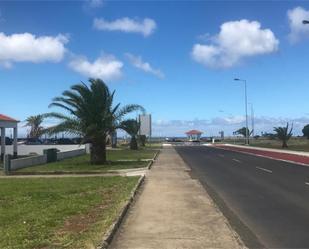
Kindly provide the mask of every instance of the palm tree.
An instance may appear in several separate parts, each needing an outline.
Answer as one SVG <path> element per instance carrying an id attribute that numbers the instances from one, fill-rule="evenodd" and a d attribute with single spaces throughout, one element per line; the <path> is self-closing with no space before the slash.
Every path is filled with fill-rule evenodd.
<path id="1" fill-rule="evenodd" d="M 112 147 L 116 147 L 117 143 L 117 132 L 116 134 L 117 129 L 123 129 L 122 125 L 123 119 L 126 115 L 135 111 L 140 111 L 145 114 L 145 110 L 142 106 L 134 104 L 130 104 L 124 106 L 114 113 L 113 118 L 113 124 L 110 135 Z"/>
<path id="2" fill-rule="evenodd" d="M 137 140 L 136 137 L 139 131 L 140 125 L 140 123 L 134 119 L 130 119 L 122 121 L 120 125 L 122 129 L 126 131 L 131 137 L 130 144 L 130 149 L 133 150 L 137 150 L 138 148 Z"/>
<path id="3" fill-rule="evenodd" d="M 28 137 L 38 139 L 42 134 L 43 136 L 44 131 L 44 127 L 42 126 L 41 125 L 44 120 L 45 116 L 45 115 L 41 114 L 43 115 L 36 115 L 30 116 L 25 120 L 26 122 L 25 127 L 30 127 L 30 129 L 28 133 Z"/>
<path id="4" fill-rule="evenodd" d="M 119 115 L 123 108 L 119 110 L 120 104 L 113 106 L 113 102 L 115 91 L 111 92 L 105 83 L 99 79 L 89 79 L 90 85 L 88 86 L 84 83 L 73 85 L 70 90 L 64 91 L 60 97 L 55 97 L 49 107 L 59 107 L 63 109 L 68 113 L 67 115 L 56 112 L 52 112 L 46 115 L 59 119 L 61 122 L 57 125 L 49 128 L 49 133 L 53 134 L 61 132 L 65 132 L 76 135 L 81 136 L 83 143 L 91 143 L 90 160 L 92 164 L 102 164 L 106 163 L 106 138 L 114 129 L 115 117 Z"/>
<path id="5" fill-rule="evenodd" d="M 276 132 L 276 137 L 280 140 L 282 141 L 282 148 L 288 148 L 287 142 L 291 137 L 292 136 L 293 124 L 292 125 L 289 131 L 289 124 L 288 122 L 286 127 L 274 127 L 274 131 Z"/>

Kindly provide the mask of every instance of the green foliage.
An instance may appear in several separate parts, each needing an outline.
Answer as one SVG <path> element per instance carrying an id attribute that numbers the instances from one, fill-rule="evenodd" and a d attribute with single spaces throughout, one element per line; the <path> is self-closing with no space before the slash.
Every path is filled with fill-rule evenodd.
<path id="1" fill-rule="evenodd" d="M 36 115 L 30 116 L 25 120 L 26 122 L 25 127 L 30 127 L 30 129 L 28 132 L 28 138 L 32 138 L 37 139 L 44 134 L 45 130 L 43 126 L 42 127 L 43 120 L 44 122 L 45 115 L 41 114 L 43 115 Z"/>
<path id="2" fill-rule="evenodd" d="M 140 128 L 140 124 L 137 120 L 133 119 L 130 119 L 122 121 L 120 125 L 121 129 L 125 130 L 131 137 L 130 145 L 130 149 L 135 150 L 139 149 L 138 148 L 137 140 L 136 137 L 138 133 Z"/>
<path id="3" fill-rule="evenodd" d="M 146 135 L 139 135 L 138 137 L 139 143 L 140 141 L 141 146 L 145 147 L 147 139 Z"/>
<path id="4" fill-rule="evenodd" d="M 274 127 L 274 131 L 276 132 L 276 137 L 280 140 L 282 141 L 282 148 L 286 148 L 288 147 L 287 142 L 292 136 L 293 127 L 293 123 L 290 129 L 289 128 L 289 123 L 287 123 L 286 127 Z"/>
<path id="5" fill-rule="evenodd" d="M 73 85 L 70 90 L 64 91 L 60 97 L 55 97 L 49 107 L 59 107 L 67 112 L 67 114 L 52 112 L 45 115 L 60 120 L 59 124 L 48 129 L 49 134 L 53 134 L 63 132 L 83 137 L 83 143 L 91 143 L 91 164 L 101 164 L 106 162 L 106 137 L 117 129 L 121 120 L 125 115 L 142 107 L 135 105 L 128 105 L 120 108 L 120 102 L 114 106 L 113 103 L 115 91 L 111 92 L 105 83 L 99 79 L 89 79 L 90 85 L 88 86 L 84 83 Z"/>
<path id="6" fill-rule="evenodd" d="M 249 132 L 247 133 L 249 137 L 250 136 L 252 132 L 253 131 L 251 131 L 245 127 L 243 127 L 234 132 L 234 134 L 238 134 L 243 136 L 246 137 L 246 131 Z"/>
<path id="7" fill-rule="evenodd" d="M 306 139 L 309 139 L 309 124 L 308 124 L 305 126 L 304 127 L 302 130 L 304 136 L 308 138 Z"/>

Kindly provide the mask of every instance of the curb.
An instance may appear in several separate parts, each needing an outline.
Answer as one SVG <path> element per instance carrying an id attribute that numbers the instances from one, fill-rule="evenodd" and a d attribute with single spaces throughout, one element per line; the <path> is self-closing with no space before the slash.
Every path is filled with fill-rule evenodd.
<path id="1" fill-rule="evenodd" d="M 107 249 L 111 242 L 125 216 L 135 197 L 138 191 L 145 179 L 145 176 L 141 176 L 138 181 L 131 193 L 130 199 L 126 201 L 126 202 L 122 208 L 118 216 L 111 226 L 110 226 L 108 230 L 103 237 L 103 239 L 101 243 L 97 248 L 98 249 Z"/>
<path id="2" fill-rule="evenodd" d="M 160 151 L 161 150 L 157 151 L 153 158 L 150 160 L 147 166 L 148 170 L 150 170 L 151 169 L 154 162 L 157 158 L 160 152 Z"/>

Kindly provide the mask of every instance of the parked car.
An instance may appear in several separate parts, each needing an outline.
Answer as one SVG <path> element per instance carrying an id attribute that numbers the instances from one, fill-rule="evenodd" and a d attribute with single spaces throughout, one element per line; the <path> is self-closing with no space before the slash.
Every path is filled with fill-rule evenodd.
<path id="1" fill-rule="evenodd" d="M 63 145 L 77 144 L 71 139 L 69 138 L 61 138 L 56 140 L 56 144 Z"/>
<path id="2" fill-rule="evenodd" d="M 5 144 L 8 145 L 12 145 L 13 141 L 13 140 L 8 137 L 5 137 Z M 0 136 L 0 140 L 1 142 L 1 138 Z"/>
<path id="3" fill-rule="evenodd" d="M 28 145 L 41 145 L 42 143 L 43 142 L 39 139 L 33 138 L 27 138 L 25 144 Z"/>

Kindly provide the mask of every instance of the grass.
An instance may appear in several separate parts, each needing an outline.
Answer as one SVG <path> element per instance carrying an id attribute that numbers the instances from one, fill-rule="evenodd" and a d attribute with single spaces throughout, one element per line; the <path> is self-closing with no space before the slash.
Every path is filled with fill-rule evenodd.
<path id="1" fill-rule="evenodd" d="M 18 170 L 18 172 L 56 172 L 83 172 L 104 173 L 108 171 L 113 171 L 123 169 L 137 168 L 146 167 L 148 163 L 147 161 L 140 161 L 143 159 L 151 159 L 157 151 L 155 150 L 141 150 L 135 151 L 124 149 L 122 150 L 108 150 L 107 153 L 108 164 L 98 165 L 91 165 L 89 155 L 84 155 L 52 163 L 30 167 Z"/>
<path id="2" fill-rule="evenodd" d="M 300 138 L 292 137 L 288 142 L 288 147 L 286 150 L 304 151 L 309 152 L 309 139 L 304 138 Z M 250 141 L 250 146 L 257 147 L 261 147 L 277 149 L 282 149 L 282 142 L 276 139 L 270 140 L 272 139 L 262 139 L 258 138 L 260 139 L 255 139 Z M 244 140 L 242 140 L 239 144 L 244 142 Z M 233 143 L 235 142 L 231 140 L 230 142 Z"/>
<path id="3" fill-rule="evenodd" d="M 13 178 L 0 180 L 0 249 L 30 249 L 34 248 L 49 249 L 68 248 L 66 249 L 89 248 L 95 248 L 100 241 L 104 233 L 112 223 L 119 212 L 124 203 L 129 197 L 132 190 L 138 181 L 138 177 L 79 177 L 75 178 L 27 178 L 19 179 Z"/>
<path id="4" fill-rule="evenodd" d="M 138 161 L 144 159 L 152 159 L 157 150 L 149 149 L 144 149 L 140 148 L 139 150 L 121 149 L 115 150 L 107 150 L 107 159 L 111 161 L 120 160 L 134 160 Z"/>

